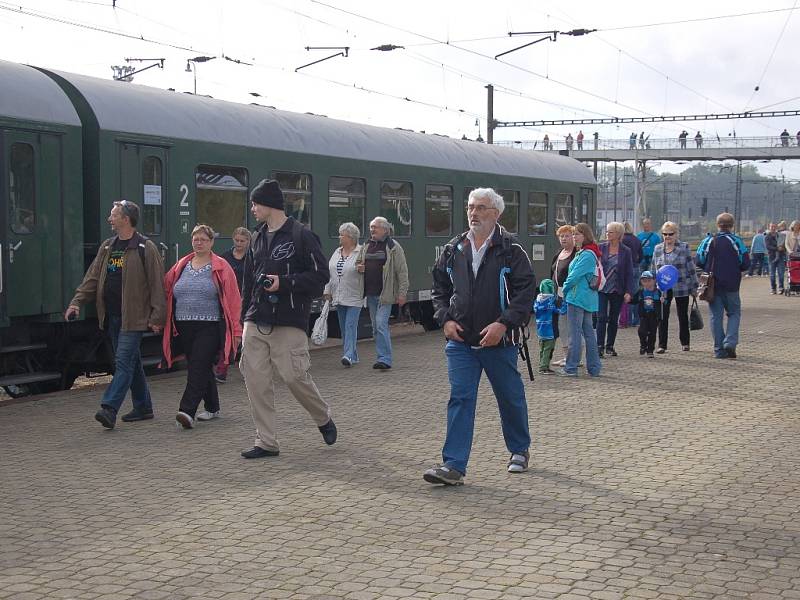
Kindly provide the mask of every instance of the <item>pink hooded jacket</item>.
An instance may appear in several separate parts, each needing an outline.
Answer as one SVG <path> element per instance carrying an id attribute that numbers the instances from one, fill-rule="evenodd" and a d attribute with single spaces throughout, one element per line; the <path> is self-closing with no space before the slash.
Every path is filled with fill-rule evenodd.
<path id="1" fill-rule="evenodd" d="M 233 339 L 242 337 L 242 326 L 240 322 L 241 306 L 241 298 L 234 272 L 226 260 L 213 253 L 211 255 L 212 279 L 217 289 L 222 310 L 225 329 L 224 343 L 220 350 L 217 365 L 229 364 L 234 361 L 238 349 Z M 189 261 L 194 257 L 196 253 L 192 252 L 179 260 L 166 274 L 164 278 L 164 289 L 166 296 L 166 322 L 162 342 L 163 353 L 167 367 L 171 367 L 174 361 L 181 359 L 183 355 L 173 356 L 172 351 L 172 339 L 178 335 L 174 319 L 174 286 Z"/>

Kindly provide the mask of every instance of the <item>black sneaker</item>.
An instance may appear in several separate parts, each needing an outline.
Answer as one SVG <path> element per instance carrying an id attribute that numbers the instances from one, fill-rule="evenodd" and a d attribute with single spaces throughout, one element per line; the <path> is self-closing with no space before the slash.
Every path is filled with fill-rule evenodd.
<path id="1" fill-rule="evenodd" d="M 442 465 L 438 465 L 425 471 L 423 475 L 423 478 L 426 482 L 434 484 L 441 484 L 449 486 L 458 486 L 463 485 L 463 474 L 456 470 Z"/>
<path id="2" fill-rule="evenodd" d="M 247 459 L 251 459 L 267 457 L 274 457 L 279 455 L 279 450 L 267 450 L 257 446 L 255 446 L 251 449 L 246 451 L 241 451 L 241 456 Z"/>
<path id="3" fill-rule="evenodd" d="M 612 347 L 607 347 L 605 351 L 608 356 L 617 357 L 618 355 L 614 348 Z"/>
<path id="4" fill-rule="evenodd" d="M 737 355 L 734 347 L 726 347 L 725 346 L 724 351 L 726 354 L 726 358 L 731 359 L 736 359 Z"/>
<path id="5" fill-rule="evenodd" d="M 391 369 L 391 366 L 383 362 L 379 361 L 373 364 L 373 369 L 380 370 L 386 370 Z"/>
<path id="6" fill-rule="evenodd" d="M 598 347 L 598 351 L 599 355 L 600 358 L 604 358 L 604 349 L 600 347 Z"/>
<path id="7" fill-rule="evenodd" d="M 337 428 L 333 420 L 331 419 L 325 425 L 317 427 L 322 435 L 324 440 L 327 445 L 333 445 L 337 440 Z"/>
<path id="8" fill-rule="evenodd" d="M 646 349 L 642 347 L 641 349 L 640 347 L 639 353 L 640 355 L 644 355 L 646 353 Z"/>
<path id="9" fill-rule="evenodd" d="M 113 408 L 106 406 L 101 406 L 101 408 L 96 412 L 95 417 L 96 420 L 101 423 L 102 426 L 108 429 L 113 429 L 115 426 L 116 416 L 116 412 Z"/>
<path id="10" fill-rule="evenodd" d="M 124 422 L 133 422 L 138 421 L 149 420 L 154 418 L 154 414 L 152 411 L 148 412 L 142 412 L 135 408 L 128 413 L 122 416 L 121 419 Z"/>

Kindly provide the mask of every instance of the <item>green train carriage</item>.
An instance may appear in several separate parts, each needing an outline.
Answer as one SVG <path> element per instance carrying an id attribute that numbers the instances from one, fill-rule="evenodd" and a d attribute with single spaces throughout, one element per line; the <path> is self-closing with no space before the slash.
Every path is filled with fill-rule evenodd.
<path id="1" fill-rule="evenodd" d="M 264 176 L 278 179 L 286 193 L 287 212 L 309 225 L 320 235 L 326 255 L 336 248 L 339 224 L 351 220 L 366 234 L 370 219 L 381 214 L 394 224 L 396 237 L 405 249 L 409 265 L 411 313 L 431 329 L 430 269 L 444 243 L 466 228 L 465 201 L 471 188 L 490 186 L 503 193 L 507 206 L 502 221 L 531 253 L 538 277 L 546 276 L 557 242 L 553 233 L 559 224 L 593 219 L 596 182 L 587 168 L 573 159 L 541 153 L 531 153 L 438 136 L 369 126 L 255 105 L 244 105 L 83 76 L 42 70 L 66 93 L 82 123 L 82 196 L 73 199 L 83 207 L 84 265 L 93 258 L 101 241 L 110 234 L 105 220 L 113 200 L 126 197 L 142 206 L 140 230 L 160 247 L 167 267 L 191 249 L 190 232 L 196 222 L 208 223 L 220 234 L 215 250 L 224 251 L 236 226 L 255 226 L 248 209 L 249 190 Z M 66 356 L 72 369 L 89 370 L 99 358 L 85 352 L 92 344 L 72 344 L 81 354 Z M 81 279 L 72 271 L 72 288 Z M 88 326 L 97 328 L 88 312 Z"/>
<path id="2" fill-rule="evenodd" d="M 0 61 L 0 224 L 0 388 L 45 391 L 71 385 L 72 380 L 65 381 L 62 370 L 53 363 L 53 348 L 64 346 L 59 337 L 65 333 L 59 325 L 65 304 L 71 296 L 83 270 L 82 146 L 81 123 L 75 108 L 52 79 L 31 67 Z"/>

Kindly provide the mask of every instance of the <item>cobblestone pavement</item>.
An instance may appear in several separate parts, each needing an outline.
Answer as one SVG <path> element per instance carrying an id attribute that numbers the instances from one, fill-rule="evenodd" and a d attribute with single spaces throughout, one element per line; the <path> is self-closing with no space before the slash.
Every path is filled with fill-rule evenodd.
<path id="1" fill-rule="evenodd" d="M 173 421 L 185 377 L 181 372 L 153 380 L 156 420 L 104 430 L 93 420 L 99 389 L 79 390 L 0 408 L 0 599 L 76 598 L 85 599 L 417 598 L 670 599 L 704 598 L 770 600 L 800 598 L 800 421 L 798 414 L 800 298 L 769 297 L 764 279 L 744 281 L 745 310 L 738 361 L 713 360 L 708 329 L 696 333 L 689 353 L 671 350 L 653 361 L 638 356 L 635 330 L 620 331 L 619 357 L 605 359 L 602 379 L 540 377 L 527 385 L 534 442 L 530 472 L 508 475 L 497 413 L 488 385 L 482 385 L 470 472 L 463 488 L 442 488 L 423 483 L 421 472 L 439 459 L 447 391 L 441 340 L 438 334 L 411 335 L 396 341 L 396 367 L 389 372 L 372 371 L 373 344 L 361 343 L 362 364 L 344 371 L 336 347 L 313 352 L 313 377 L 334 405 L 341 439 L 327 448 L 309 417 L 283 392 L 279 406 L 280 458 L 244 461 L 238 451 L 250 447 L 254 436 L 245 391 L 237 371 L 221 390 L 223 419 L 178 432 Z"/>

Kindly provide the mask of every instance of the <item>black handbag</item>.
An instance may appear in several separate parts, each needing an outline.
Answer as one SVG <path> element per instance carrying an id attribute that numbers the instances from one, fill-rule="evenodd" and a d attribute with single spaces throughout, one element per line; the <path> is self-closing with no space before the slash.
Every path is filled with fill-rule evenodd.
<path id="1" fill-rule="evenodd" d="M 704 324 L 702 316 L 697 303 L 697 299 L 693 296 L 692 305 L 690 310 L 689 321 L 689 327 L 690 331 L 695 331 L 704 329 Z"/>

